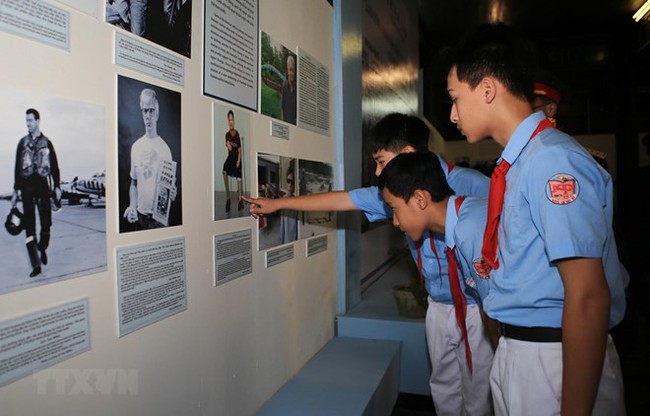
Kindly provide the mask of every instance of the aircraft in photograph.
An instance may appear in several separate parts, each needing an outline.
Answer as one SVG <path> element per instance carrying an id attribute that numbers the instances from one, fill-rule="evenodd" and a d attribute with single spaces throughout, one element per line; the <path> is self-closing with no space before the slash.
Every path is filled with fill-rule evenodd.
<path id="1" fill-rule="evenodd" d="M 80 204 L 82 199 L 88 201 L 88 205 L 91 206 L 94 201 L 105 202 L 105 171 L 93 174 L 91 177 L 85 178 L 74 177 L 72 181 L 61 181 L 62 199 L 63 199 L 68 201 L 68 205 L 76 205 Z"/>

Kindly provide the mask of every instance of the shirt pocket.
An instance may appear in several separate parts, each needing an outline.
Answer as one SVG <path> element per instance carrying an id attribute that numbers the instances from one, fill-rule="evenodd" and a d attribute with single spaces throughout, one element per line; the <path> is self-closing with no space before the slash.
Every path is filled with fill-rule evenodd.
<path id="1" fill-rule="evenodd" d="M 522 208 L 515 198 L 505 198 L 501 215 L 500 224 L 501 229 L 503 232 L 499 234 L 499 247 L 506 249 L 511 253 L 515 252 L 522 248 L 525 234 L 527 229 L 533 225 L 527 224 L 522 215 Z"/>

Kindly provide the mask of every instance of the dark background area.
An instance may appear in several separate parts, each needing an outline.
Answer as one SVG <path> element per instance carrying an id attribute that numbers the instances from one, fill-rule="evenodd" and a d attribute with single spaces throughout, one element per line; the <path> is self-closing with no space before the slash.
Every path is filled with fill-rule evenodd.
<path id="1" fill-rule="evenodd" d="M 449 103 L 439 98 L 446 96 L 446 75 L 440 65 L 440 51 L 456 42 L 461 35 L 477 24 L 501 21 L 523 29 L 538 46 L 540 65 L 555 74 L 564 85 L 559 117 L 566 132 L 573 135 L 611 133 L 624 133 L 628 130 L 643 132 L 650 130 L 650 55 L 650 19 L 648 15 L 640 22 L 635 22 L 631 16 L 646 0 L 529 0 L 525 1 L 507 0 L 457 0 L 452 2 L 439 0 L 418 0 L 420 19 L 420 61 L 423 68 L 425 88 L 424 114 L 440 131 L 446 140 L 463 140 L 448 118 Z"/>

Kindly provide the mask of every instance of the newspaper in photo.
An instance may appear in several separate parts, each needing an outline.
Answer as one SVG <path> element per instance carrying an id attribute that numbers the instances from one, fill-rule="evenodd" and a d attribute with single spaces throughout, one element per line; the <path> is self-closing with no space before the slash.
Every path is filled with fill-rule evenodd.
<path id="1" fill-rule="evenodd" d="M 154 200 L 154 205 L 153 218 L 165 226 L 169 226 L 169 215 L 171 203 L 170 193 L 175 186 L 176 176 L 176 162 L 172 160 L 163 160 L 161 166 L 158 178 L 156 182 L 156 188 Z"/>

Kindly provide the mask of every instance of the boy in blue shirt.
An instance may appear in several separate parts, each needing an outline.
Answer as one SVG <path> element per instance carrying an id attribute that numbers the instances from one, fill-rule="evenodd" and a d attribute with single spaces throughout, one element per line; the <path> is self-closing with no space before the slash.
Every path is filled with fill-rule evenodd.
<path id="1" fill-rule="evenodd" d="M 438 158 L 433 152 L 416 152 L 397 155 L 383 171 L 379 178 L 379 185 L 384 201 L 393 209 L 393 224 L 411 238 L 431 231 L 445 236 L 446 249 L 453 251 L 458 268 L 458 276 L 462 284 L 462 290 L 474 298 L 479 306 L 489 292 L 489 277 L 481 261 L 481 249 L 487 213 L 487 198 L 457 196 L 448 184 Z M 489 334 L 495 348 L 497 337 L 495 322 L 484 315 L 483 320 L 489 327 Z M 490 361 L 476 365 L 492 366 Z"/>
<path id="2" fill-rule="evenodd" d="M 574 139 L 549 125 L 543 112 L 533 112 L 531 104 L 535 58 L 531 44 L 511 27 L 500 24 L 482 26 L 472 32 L 457 46 L 447 78 L 448 92 L 452 101 L 450 118 L 471 144 L 490 137 L 504 148 L 492 178 L 487 222 L 481 258 L 491 270 L 489 292 L 483 301 L 484 312 L 500 322 L 501 334 L 490 377 L 496 414 L 529 415 L 625 415 L 619 358 L 608 330 L 621 321 L 625 310 L 624 279 L 612 230 L 613 204 L 613 184 L 611 176 Z M 496 192 L 500 186 L 506 192 Z"/>
<path id="3" fill-rule="evenodd" d="M 432 369 L 430 380 L 430 388 L 437 416 L 463 414 L 480 415 L 492 413 L 488 387 L 486 381 L 489 370 L 476 363 L 492 362 L 492 349 L 485 333 L 476 301 L 471 297 L 464 297 L 468 307 L 464 315 L 472 360 L 476 365 L 471 373 L 467 355 L 465 338 L 458 324 L 449 282 L 444 236 L 440 234 L 424 234 L 414 239 L 406 238 L 414 260 L 422 264 L 421 271 L 429 297 L 425 326 L 427 343 Z M 242 198 L 251 204 L 250 211 L 252 215 L 263 215 L 282 209 L 291 209 L 305 211 L 342 211 L 361 210 L 370 221 L 378 221 L 392 218 L 392 210 L 385 203 L 377 186 L 348 191 L 339 191 L 276 199 L 256 198 Z M 393 113 L 383 117 L 371 130 L 372 154 L 376 164 L 375 174 L 379 176 L 384 168 L 398 154 L 428 149 L 429 129 L 423 121 L 413 116 Z M 463 195 L 487 195 L 490 180 L 478 171 L 452 165 L 437 156 L 447 181 L 454 190 Z"/>

